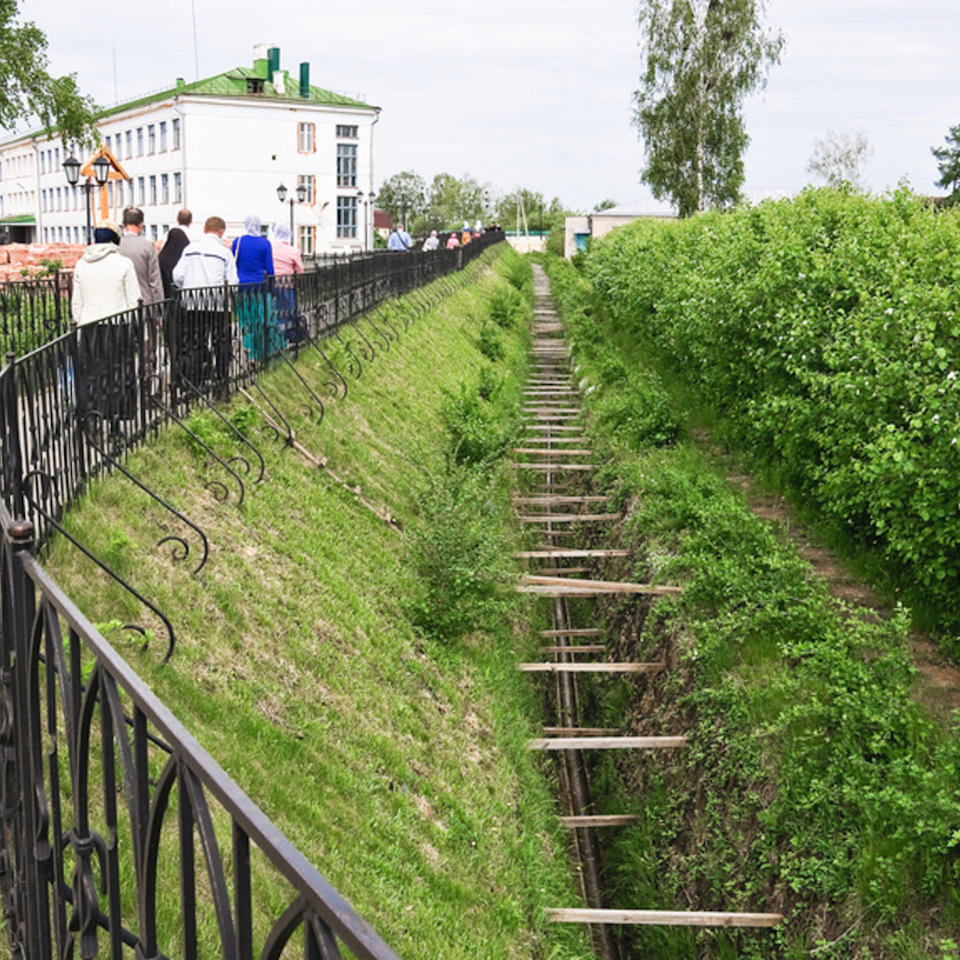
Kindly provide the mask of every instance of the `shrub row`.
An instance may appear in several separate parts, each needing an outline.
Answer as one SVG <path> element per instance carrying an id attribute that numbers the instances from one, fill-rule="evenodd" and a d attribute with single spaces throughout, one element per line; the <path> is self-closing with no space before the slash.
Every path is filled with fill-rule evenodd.
<path id="1" fill-rule="evenodd" d="M 677 365 L 721 416 L 729 440 L 778 472 L 790 489 L 865 545 L 879 544 L 894 576 L 917 585 L 931 604 L 948 609 L 960 575 L 960 357 L 960 216 L 936 212 L 904 188 L 880 199 L 832 190 L 809 190 L 792 199 L 670 224 L 640 222 L 610 235 L 592 249 L 585 270 L 620 328 L 650 343 Z"/>

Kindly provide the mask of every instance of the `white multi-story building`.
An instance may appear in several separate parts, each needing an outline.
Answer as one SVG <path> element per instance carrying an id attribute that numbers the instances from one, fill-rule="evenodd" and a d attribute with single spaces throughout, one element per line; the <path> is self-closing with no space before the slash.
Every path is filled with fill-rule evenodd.
<path id="1" fill-rule="evenodd" d="M 294 241 L 304 253 L 358 250 L 373 246 L 373 130 L 380 108 L 309 84 L 309 64 L 301 63 L 297 80 L 279 66 L 279 48 L 257 45 L 252 68 L 239 68 L 190 84 L 178 78 L 173 88 L 104 110 L 97 125 L 101 141 L 128 179 L 111 180 L 102 188 L 94 188 L 93 219 L 119 218 L 124 206 L 132 204 L 144 209 L 147 236 L 160 240 L 175 223 L 178 211 L 185 206 L 193 212 L 195 229 L 210 215 L 223 216 L 230 236 L 242 233 L 244 218 L 256 213 L 265 225 L 293 222 Z M 68 186 L 63 166 L 66 154 L 58 137 L 40 132 L 19 136 L 0 144 L 0 223 L 13 241 L 78 244 L 85 242 L 86 216 L 83 188 Z M 277 187 L 287 187 L 287 201 L 279 201 Z M 297 186 L 304 187 L 305 201 L 298 202 Z M 82 164 L 93 156 L 76 154 Z"/>

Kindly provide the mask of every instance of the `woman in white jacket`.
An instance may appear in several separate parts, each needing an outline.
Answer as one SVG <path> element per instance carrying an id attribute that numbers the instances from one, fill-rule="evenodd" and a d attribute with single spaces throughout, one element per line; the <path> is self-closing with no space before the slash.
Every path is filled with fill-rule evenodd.
<path id="1" fill-rule="evenodd" d="M 140 317 L 130 315 L 122 319 L 98 323 L 137 307 L 141 294 L 133 262 L 119 252 L 120 232 L 114 224 L 107 222 L 98 226 L 94 232 L 94 241 L 74 268 L 71 310 L 73 319 L 80 329 L 76 342 L 76 374 L 77 410 L 91 438 L 99 435 L 99 424 L 109 424 L 111 433 L 116 434 L 119 420 L 129 420 L 136 416 L 139 388 L 138 357 L 142 368 L 143 336 Z"/>
<path id="2" fill-rule="evenodd" d="M 98 226 L 94 232 L 94 243 L 88 247 L 74 269 L 71 308 L 73 320 L 80 326 L 126 311 L 137 306 L 141 293 L 132 261 L 119 252 L 120 237 L 119 230 L 114 224 L 107 222 Z"/>

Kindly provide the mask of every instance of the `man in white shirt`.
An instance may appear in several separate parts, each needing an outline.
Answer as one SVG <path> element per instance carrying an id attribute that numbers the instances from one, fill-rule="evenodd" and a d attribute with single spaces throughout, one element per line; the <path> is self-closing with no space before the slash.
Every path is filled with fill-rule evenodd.
<path id="1" fill-rule="evenodd" d="M 214 216 L 206 219 L 203 238 L 187 245 L 172 272 L 173 282 L 179 288 L 176 332 L 171 338 L 170 347 L 174 380 L 189 391 L 189 387 L 199 388 L 204 381 L 215 387 L 218 393 L 227 393 L 230 377 L 230 362 L 233 352 L 233 334 L 231 322 L 231 294 L 225 287 L 236 287 L 238 278 L 235 260 L 222 240 L 226 225 L 222 218 Z"/>

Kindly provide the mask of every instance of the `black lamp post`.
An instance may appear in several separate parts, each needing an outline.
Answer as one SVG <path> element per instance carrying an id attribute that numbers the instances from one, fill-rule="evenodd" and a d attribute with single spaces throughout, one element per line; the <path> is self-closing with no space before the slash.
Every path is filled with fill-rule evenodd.
<path id="1" fill-rule="evenodd" d="M 301 183 L 296 187 L 296 200 L 292 195 L 289 200 L 290 210 L 290 223 L 291 241 L 296 246 L 296 238 L 294 232 L 294 204 L 297 203 L 303 204 L 307 198 L 307 188 L 305 184 Z M 285 185 L 281 183 L 277 189 L 277 194 L 278 198 L 281 203 L 287 202 L 287 198 L 288 190 Z"/>
<path id="2" fill-rule="evenodd" d="M 82 185 L 85 195 L 87 239 L 88 246 L 92 241 L 92 198 L 93 182 L 88 175 Z M 102 187 L 107 182 L 112 165 L 104 155 L 100 154 L 93 162 L 94 178 L 98 187 Z M 69 186 L 75 187 L 79 181 L 81 163 L 72 155 L 62 163 Z"/>

